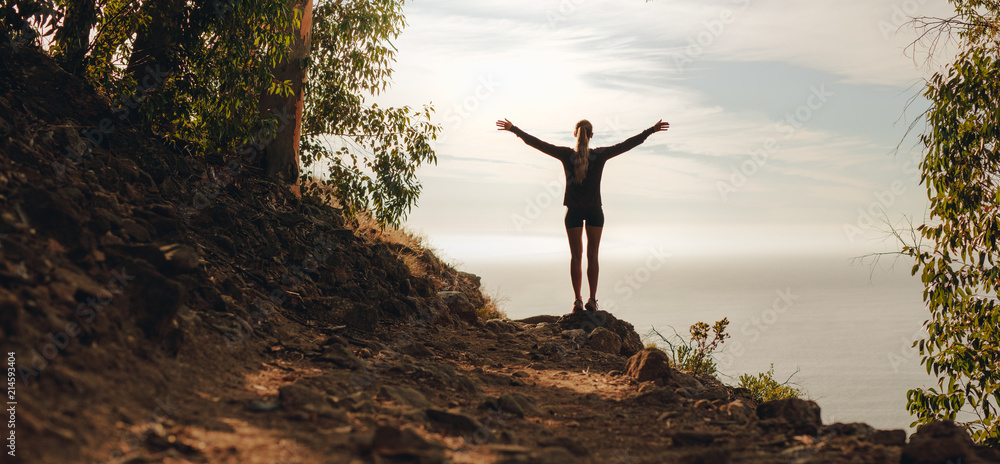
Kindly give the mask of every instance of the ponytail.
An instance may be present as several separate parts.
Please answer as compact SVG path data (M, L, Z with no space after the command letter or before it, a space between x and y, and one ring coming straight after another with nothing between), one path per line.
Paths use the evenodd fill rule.
M581 120L576 125L574 133L577 137L577 142L574 163L575 167L574 178L574 183L581 184L585 178L589 162L589 141L593 134L593 126L588 120Z

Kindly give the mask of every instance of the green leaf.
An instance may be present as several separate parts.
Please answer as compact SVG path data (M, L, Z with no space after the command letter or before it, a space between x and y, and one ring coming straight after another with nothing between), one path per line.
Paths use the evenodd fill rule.
M907 395L907 409L918 417L915 423L925 423L938 418L954 419L959 411L970 411L981 419L971 422L974 438L982 444L997 446L1000 433L993 418L995 403L984 400L992 395L1000 402L1000 351L998 344L997 289L1000 285L1000 271L992 266L1000 258L997 237L1000 226L1000 191L995 173L1000 172L1000 153L997 141L1000 135L1000 65L1000 53L994 41L1000 15L1000 4L977 0L954 2L958 15L943 22L941 27L956 27L961 41L953 63L930 78L925 94L931 105L926 114L927 130L920 138L924 151L921 168L921 182L926 186L930 207L929 222L916 228L926 243L905 244L902 251L917 260L910 273L915 275L922 267L923 295L930 313L926 336L917 343L927 373L936 376L940 390L911 390ZM990 24L985 28L969 27L973 24Z

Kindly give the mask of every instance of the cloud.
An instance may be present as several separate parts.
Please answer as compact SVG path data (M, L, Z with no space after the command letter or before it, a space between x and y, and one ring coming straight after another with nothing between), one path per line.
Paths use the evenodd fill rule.
M822 0L799 2L780 0L755 0L744 9L723 7L715 14L701 20L702 29L685 41L690 46L704 43L704 58L731 61L781 62L825 71L843 76L844 82L889 85L905 85L923 77L928 72L918 68L911 57L906 57L906 47L917 38L917 33L907 23L907 15L947 16L953 8L943 0L862 1ZM719 18L726 9L733 11L731 20L723 24Z
M595 146L615 144L662 118L672 123L670 132L655 135L638 148L608 164L603 187L605 202L619 223L656 229L672 224L798 223L808 225L838 223L872 201L872 194L905 179L909 192L893 205L899 211L921 211L925 201L912 175L904 174L889 154L902 137L907 121L897 123L906 100L923 74L902 51L913 35L883 35L882 23L894 24L893 12L915 1L917 14L940 15L949 7L944 0L869 1L685 0L638 2L602 0L512 1L497 3L439 0L420 0L406 5L408 26L396 42L399 52L393 89L376 99L382 104L400 105L433 102L445 131L436 148L440 164L420 169L425 190L412 222L430 233L517 233L510 221L555 182L561 186L561 166L508 133L495 131L494 120L506 117L533 135L558 145L572 145L572 123L583 117L595 122ZM765 161L729 199L720 198L718 182L725 182L773 138L778 144ZM526 231L557 236L561 233L561 191L554 203ZM834 94L818 105L815 89ZM647 217L649 210L671 213Z

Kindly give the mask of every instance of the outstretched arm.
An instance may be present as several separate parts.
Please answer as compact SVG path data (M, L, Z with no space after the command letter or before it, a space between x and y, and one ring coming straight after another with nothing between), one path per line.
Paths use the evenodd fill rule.
M662 131L667 131L669 128L669 122L663 122L662 119L651 127L636 135L618 144L605 148L605 155L609 158L619 155L643 143L648 137L654 133Z
M499 131L508 131L512 132L524 141L528 145L548 155L558 159L562 159L560 156L561 152L571 149L564 147L559 147L540 140L535 137L528 134L512 124L509 120L503 119L496 122Z

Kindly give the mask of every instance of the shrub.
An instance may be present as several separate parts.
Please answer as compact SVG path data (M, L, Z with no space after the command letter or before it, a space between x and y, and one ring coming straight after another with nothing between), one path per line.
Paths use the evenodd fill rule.
M773 363L766 373L759 373L755 376L744 374L740 376L738 387L748 389L753 400L760 402L789 398L803 397L804 393L801 389L791 386L789 382L794 373L785 382L779 383L773 378L774 370Z
M487 293L482 287L480 290L484 297L486 304L476 310L479 321L484 321L492 319L508 319L507 315L500 307L500 305L506 302L509 298L500 296L499 292L493 293Z
M667 338L653 327L649 336L655 335L666 345L675 367L693 372L697 374L703 374L714 375L718 370L712 355L717 347L723 343L725 339L731 337L724 332L729 323L726 317L711 326L703 322L698 322L692 325L689 330L691 334L690 340L686 341L675 331L673 337ZM709 339L710 331L713 336Z

